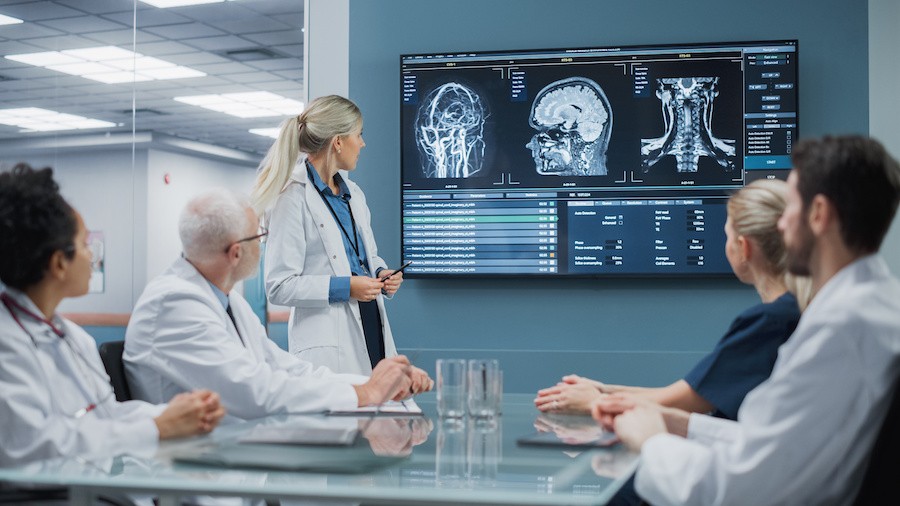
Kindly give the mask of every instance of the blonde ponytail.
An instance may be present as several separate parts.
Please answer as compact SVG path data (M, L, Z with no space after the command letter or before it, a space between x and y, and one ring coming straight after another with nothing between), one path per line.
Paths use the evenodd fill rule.
M298 117L289 118L282 123L278 137L259 166L257 179L251 194L252 207L261 216L272 206L287 183L301 154L312 154L317 153L328 147L334 137L348 135L362 128L362 118L359 108L351 100L335 95L329 95L312 100Z
M787 185L783 180L755 180L731 196L727 204L728 214L735 232L753 240L761 253L770 272L775 275L781 277L787 289L795 295L801 310L805 308L810 298L811 285L808 278L791 275L787 270L787 254L781 233L778 229L777 224L786 206Z
M273 144L260 164L257 173L257 178L251 194L252 207L261 216L271 207L287 183L300 155L298 117L291 117L282 122L277 140Z

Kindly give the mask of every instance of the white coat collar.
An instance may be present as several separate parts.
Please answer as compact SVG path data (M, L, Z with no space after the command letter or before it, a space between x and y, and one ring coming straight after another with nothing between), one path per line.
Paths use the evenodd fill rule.
M848 289L861 279L881 278L890 276L890 271L883 259L876 253L864 256L852 262L839 271L823 285L813 298L804 314L815 311L817 307L825 301Z
M303 185L306 185L308 181L308 176L306 170L306 157L302 156L295 165L292 172L290 180L295 181ZM348 184L348 188L350 187L349 182L349 172L341 169L339 172L344 181Z
M4 291L15 301L20 305L35 315L43 317L42 312L25 293L11 287L6 286ZM54 341L57 336L50 329L30 316L22 314L19 310L17 315L22 323L29 326L40 326L42 330L39 335L35 335L35 338L45 336ZM67 321L61 317L58 313L54 313L50 319L54 326L62 330L64 332L68 334Z

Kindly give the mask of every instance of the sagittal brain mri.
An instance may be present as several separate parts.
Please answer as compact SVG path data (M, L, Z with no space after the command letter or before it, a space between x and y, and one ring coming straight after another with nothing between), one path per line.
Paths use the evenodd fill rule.
M641 155L643 172L648 172L650 168L664 157L670 155L675 157L677 172L682 173L698 172L698 163L701 156L710 157L726 170L734 170L735 146L735 139L720 139L714 136L711 129L714 100L718 93L717 89L718 77L657 78L658 87L656 93L661 102L661 111L665 128L664 134L658 138L641 139Z
M484 125L489 113L484 102L478 94L470 88L460 83L448 82L433 90L425 97L418 111L415 123L415 133L417 146L422 157L424 176L428 178L467 178L475 175L482 170L485 146L484 137Z
M531 108L529 123L537 132L526 145L531 151L537 173L541 175L572 176L598 176L607 175L606 157L612 126L612 112L609 101L601 87L591 79L580 77L573 77L554 82L542 89L535 98Z

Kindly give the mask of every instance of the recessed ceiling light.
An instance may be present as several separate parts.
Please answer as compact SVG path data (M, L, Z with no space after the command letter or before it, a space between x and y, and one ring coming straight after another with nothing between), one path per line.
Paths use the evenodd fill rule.
M18 24L23 23L23 20L13 17L0 14L0 25L5 25Z
M11 55L5 56L8 59L105 83L119 83L174 79L205 76L205 73L156 58L146 56L113 46L98 47Z
M65 64L83 62L84 60L63 54L57 51L51 51L49 52L29 53L25 54L11 55L6 56L6 58L12 60L31 65L45 67L51 65Z
M116 126L115 123L39 108L28 107L30 108L0 109L0 124L14 126L22 128L26 131L51 131L98 128L108 128Z
M299 114L303 111L304 103L297 101L269 92L245 92L227 94L174 97L176 101L193 105L243 118L265 117L295 115Z
M250 129L249 132L258 135L272 138L277 140L280 130L279 128L256 128L254 129Z
M186 6L215 3L221 3L227 0L141 0L142 2L158 8L166 8Z

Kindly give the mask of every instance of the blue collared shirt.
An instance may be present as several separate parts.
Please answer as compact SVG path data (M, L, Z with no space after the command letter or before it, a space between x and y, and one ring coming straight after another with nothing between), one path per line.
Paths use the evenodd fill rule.
M206 280L213 292L216 297L222 305L223 309L227 309L229 305L228 295L226 294L220 289L212 283Z
M354 230L349 208L349 203L351 196L349 189L340 174L335 174L335 180L339 187L339 194L335 195L329 187L322 180L316 171L311 162L307 161L308 173L314 186L319 193L324 196L337 218L336 224L343 228L348 234L341 233L346 256L349 262L351 271L354 275L371 276L368 270L359 264L368 265L367 254L361 232L357 231L359 254L359 261L357 261L357 253L352 242ZM329 302L340 302L350 300L350 277L344 276L331 276L329 287Z

